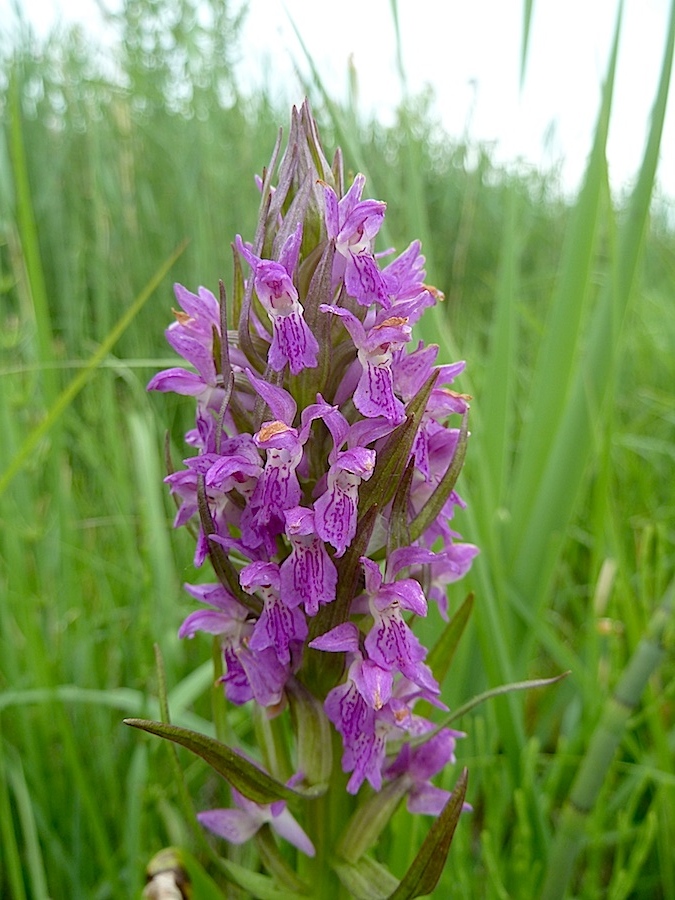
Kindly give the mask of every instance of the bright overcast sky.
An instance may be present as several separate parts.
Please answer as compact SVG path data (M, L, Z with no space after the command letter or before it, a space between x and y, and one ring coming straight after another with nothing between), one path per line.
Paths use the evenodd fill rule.
M590 148L619 0L535 0L527 70L523 92L519 87L523 0L398 0L404 62L409 89L414 93L429 84L435 93L438 113L451 137L493 142L499 161L521 160L536 166L560 166L564 187L576 189ZM294 73L294 62L307 72L305 60L288 18L294 21L331 95L342 99L346 93L348 63L351 58L358 74L360 107L365 114L377 112L386 122L402 93L395 63L395 40L390 0L332 3L315 0L250 0L242 50L242 81L265 82L280 96L297 103L303 95ZM669 0L626 0L608 155L612 182L616 188L630 181L639 166L662 57ZM96 0L23 0L28 18L42 27L57 17L80 21L102 40ZM666 192L675 198L675 98L671 98L658 179ZM17 0L0 0L0 29L8 8ZM119 0L102 0L107 6L120 6Z

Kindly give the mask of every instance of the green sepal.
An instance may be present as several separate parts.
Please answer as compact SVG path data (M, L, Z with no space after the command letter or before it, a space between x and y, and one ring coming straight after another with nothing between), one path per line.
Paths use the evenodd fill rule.
M298 387L299 408L304 408L314 402L317 392L324 393L333 361L333 355L330 341L331 325L331 317L319 311L320 304L331 299L332 293L331 286L335 247L333 242L328 241L318 245L300 267L298 277L303 305L305 321L321 348L318 358L318 368L306 368L299 374Z
M408 515L409 517L410 491L415 470L415 459L411 458L407 465L403 476L398 486L392 502L391 513L389 519L389 533L387 545L387 556L391 555L395 550L411 544L409 530Z
M250 316L253 299L253 287L254 279L250 278L248 283L245 283L240 258L236 246L232 243L233 259L233 276L235 321L238 321L238 345L246 357L251 366L259 374L264 371L265 365L264 361L255 349L250 330Z
M408 463L409 458L429 397L438 377L438 371L433 371L422 388L408 404L406 408L406 418L389 436L382 450L378 452L375 468L370 479L359 485L359 514L362 515L374 505L382 509L393 497Z
M324 791L330 779L333 762L331 727L323 708L323 704L300 682L295 678L290 678L286 690L293 719L298 757L298 769L303 772L307 783L319 787Z
M442 873L458 821L462 811L468 783L468 771L465 767L450 797L439 816L434 822L414 860L398 887L390 896L390 900L406 900L430 894L435 888Z
M236 570L225 553L221 545L216 542L208 540L209 535L217 533L217 529L209 508L204 483L204 476L200 475L198 479L197 490L198 508L201 525L206 536L209 558L215 573L223 587L230 591L244 607L259 615L262 610L262 601L257 597L246 594L241 588Z
M410 785L404 778L400 777L387 784L378 792L373 794L353 813L337 843L336 851L339 857L350 863L356 863L375 844L390 821Z
M465 459L468 439L468 411L463 414L457 445L452 459L445 473L435 489L410 525L410 536L413 541L417 540L437 518L441 512L456 483Z
M124 719L125 724L164 738L185 747L201 758L243 795L254 802L263 805L280 800L298 799L299 793L278 782L255 765L226 745L208 736L182 727L155 721L133 718Z
M397 887L399 883L397 878L384 866L370 857L366 856L354 863L350 863L343 861L335 861L332 866L339 878L341 883L355 900L386 900Z

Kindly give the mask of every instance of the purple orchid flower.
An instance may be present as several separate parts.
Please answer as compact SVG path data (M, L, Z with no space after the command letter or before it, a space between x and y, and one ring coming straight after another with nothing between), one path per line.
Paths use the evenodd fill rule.
M279 835L308 856L313 857L316 851L310 839L287 808L285 801L278 801L272 804L262 805L249 800L232 787L232 798L235 806L230 808L207 810L197 814L198 821L209 830L233 844L243 844L252 837L263 825L268 824Z
M331 602L335 599L337 580L337 570L316 530L314 511L300 506L284 511L285 525L285 532L291 545L291 553L280 566L280 590L285 604L291 608L302 604L308 617L316 615L320 606Z
M296 607L291 608L283 602L280 596L280 577L278 564L272 562L254 561L243 568L240 573L240 584L247 593L257 592L264 602L263 610L254 626L248 645L251 651L262 651L272 648L282 666L290 666L299 653L308 631L307 622L301 611Z
M375 462L375 451L363 448L355 448L338 453L328 472L326 491L315 501L314 506L316 531L319 536L334 547L337 557L342 556L354 537L357 525L358 503L358 489L361 481L369 479L373 473Z
M362 368L362 373L353 396L355 407L367 418L382 416L393 424L398 424L405 416L405 407L399 398L395 396L393 377L391 366L394 353L411 338L411 330L406 317L390 317L375 325L367 331L359 320L345 308L322 304L320 310L340 316L358 351L358 359Z
M165 336L186 363L154 376L148 388L194 397L196 421L185 437L193 455L165 479L178 505L174 525L198 524L194 564L211 561L219 583L185 586L200 606L181 622L179 637L211 636L223 657L221 685L229 704L255 703L261 721L277 717L274 729L256 729L272 778L285 781L289 759L297 759L307 787L345 791L339 767L348 775L346 793L356 795L366 783L376 792L392 780L407 793L409 811L437 815L449 795L431 782L454 758L458 732L435 727L416 702L446 710L415 626L432 601L448 619L447 587L466 573L478 550L453 529L453 516L464 501L443 483L465 428L470 398L455 387L465 363L437 364L438 347L411 344L412 329L441 294L426 283L420 241L413 241L401 254L374 252L386 209L384 202L363 197L365 176L358 174L346 191L340 154L329 165L307 106L293 114L289 147L260 178L261 214L253 245L236 236L235 250L251 269L244 291L237 276L232 310L203 287L195 294L178 285L174 288L180 309ZM246 842L265 824L308 856L315 853L299 811L297 822L282 803L259 805L233 790L233 807L200 812L201 824L235 844ZM426 507L423 532L410 541L412 523L435 491L441 512L431 521ZM406 408L421 396L428 396L424 409L418 408L413 447L405 442ZM385 480L399 486L411 459L415 466L405 490L386 500ZM343 750L333 758L329 729L339 733ZM292 735L296 744L280 754L279 736ZM428 395L420 393L432 375L437 381ZM329 859L330 851L317 847L319 859ZM374 475L375 490L360 487Z
M297 263L302 236L302 226L300 223L295 232L288 237L281 250L279 261L261 259L246 246L238 234L236 240L237 249L254 270L254 284L257 295L272 324L273 336L267 360L273 371L281 372L287 363L294 376L305 368L313 368L317 366L318 343L305 321L303 308L298 298L298 292L292 280Z
M346 195L340 201L331 187L324 184L326 229L329 239L335 240L336 256L334 275L344 279L345 288L362 306L370 306L373 302L385 307L391 306L385 279L379 269L373 254L373 243L384 218L386 203L372 200L360 201L365 183L365 176L358 174Z

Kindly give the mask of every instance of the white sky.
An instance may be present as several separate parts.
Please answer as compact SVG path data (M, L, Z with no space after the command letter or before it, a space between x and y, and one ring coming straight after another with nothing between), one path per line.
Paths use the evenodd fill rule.
M578 186L590 148L619 0L535 0L527 70L523 92L519 88L523 0L398 0L405 70L412 93L429 84L435 92L438 112L450 136L491 142L500 161L520 160L535 166L559 166L564 188L574 190ZM395 61L395 42L390 0L344 0L340 3L317 0L251 0L241 51L243 80L266 83L281 96L298 103L303 93L294 73L294 64L307 71L306 61L288 19L294 20L332 97L345 98L350 58L358 74L360 108L366 113L375 112L386 121L402 94ZM669 0L625 0L624 16L608 154L612 184L618 189L634 177L641 159L663 52ZM24 14L41 30L58 17L80 22L101 41L102 33L96 0L23 0ZM675 198L675 97L671 97L658 178L665 193ZM18 0L0 0L0 30L12 5ZM120 6L119 0L102 0L107 5Z

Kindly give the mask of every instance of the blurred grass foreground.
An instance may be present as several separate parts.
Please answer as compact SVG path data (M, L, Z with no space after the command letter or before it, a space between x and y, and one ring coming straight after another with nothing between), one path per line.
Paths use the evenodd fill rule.
M159 717L153 642L162 647L173 722L208 731L212 672L199 641L180 643L175 634L190 605L180 585L192 579L190 537L169 528L173 513L163 482L163 423L170 422L174 458L179 458L189 410L170 397L145 394L147 379L168 361L162 332L172 304L171 282L212 288L232 277L230 240L255 228L258 197L251 175L263 167L289 109L277 109L264 91L244 96L236 80L239 21L223 3L179 0L129 0L113 24L119 36L112 73L77 29L60 29L41 42L26 29L0 34L0 894L15 899L139 897L150 857L169 844L190 850L222 885L225 876L197 846L172 779L167 747L123 728L123 716ZM476 605L444 699L453 710L489 687L570 670L569 679L554 688L498 697L465 714L456 725L467 732L458 761L469 768L472 812L461 819L437 897L675 898L675 728L672 588L675 533L675 238L671 200L653 198L675 33L671 14L659 83L641 169L631 193L619 200L609 193L605 146L610 121L620 22L583 186L573 202L562 198L552 175L499 168L485 148L449 142L421 97L409 100L389 129L329 100L319 80L307 85L327 146L342 144L348 168L367 174L369 195L390 200L383 246L405 247L411 234L422 237L429 280L448 297L422 336L441 345L442 361L467 357L472 380L460 386L473 396L471 445L459 489L469 504L457 529L483 548L469 579ZM407 869L428 825L403 819L378 854L399 876ZM180 754L190 793L201 808L223 804L223 787L201 762ZM233 711L231 727L245 747L251 727L245 708ZM254 866L250 849L233 848L232 862ZM449 594L451 612L464 600L464 585ZM439 623L429 618L429 644Z

